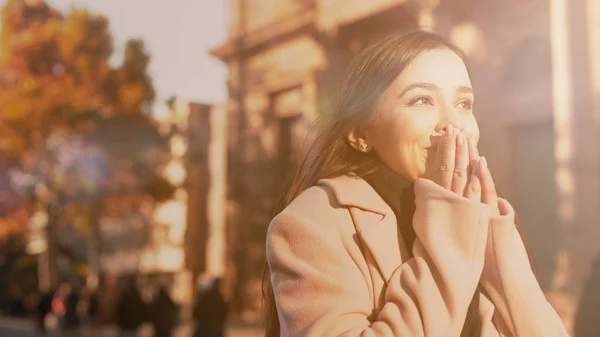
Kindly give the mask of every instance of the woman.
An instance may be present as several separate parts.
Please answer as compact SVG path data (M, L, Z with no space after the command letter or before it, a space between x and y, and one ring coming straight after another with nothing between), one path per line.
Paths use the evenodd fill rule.
M472 110L474 98L469 75L459 50L435 34L419 31L402 36L389 37L365 49L352 63L340 91L332 118L325 126L294 180L286 208L272 220L267 237L268 274L265 280L269 316L267 334L271 336L537 336L565 336L566 332L557 314L546 300L531 269L525 248L514 223L514 213L508 202L497 197L492 177L483 158L478 155L476 146L480 133Z

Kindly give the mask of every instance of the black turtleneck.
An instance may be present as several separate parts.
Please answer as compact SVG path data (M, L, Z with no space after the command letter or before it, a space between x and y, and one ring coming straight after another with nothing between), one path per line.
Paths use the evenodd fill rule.
M409 254L412 258L412 248L416 235L413 226L412 221L415 209L415 196L413 183L402 177L390 169L381 162L376 173L366 175L362 178L369 183L384 201L390 206L396 217L399 229L402 235L403 240Z

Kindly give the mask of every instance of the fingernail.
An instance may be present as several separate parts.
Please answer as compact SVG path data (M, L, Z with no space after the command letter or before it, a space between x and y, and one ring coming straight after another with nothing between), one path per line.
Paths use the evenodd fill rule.
M485 157L483 155L481 158L481 163L482 167L487 168L487 162Z

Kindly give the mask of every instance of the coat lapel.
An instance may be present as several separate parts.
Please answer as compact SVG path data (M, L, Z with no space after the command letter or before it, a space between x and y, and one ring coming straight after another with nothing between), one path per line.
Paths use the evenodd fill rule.
M399 267L402 262L402 257L399 240L397 223L394 215L392 214L382 216L374 213L370 213L356 208L351 208L350 211L357 228L363 228L357 231L358 235L364 244L366 248L372 255L379 271L386 284L395 270Z
M402 256L407 256L404 247L400 243L399 231L396 218L391 209L367 182L359 178L344 176L331 179L326 179L319 181L319 185L323 185L332 190L337 200L340 204L349 208L358 236L373 257L378 270L387 284L393 273L402 263Z

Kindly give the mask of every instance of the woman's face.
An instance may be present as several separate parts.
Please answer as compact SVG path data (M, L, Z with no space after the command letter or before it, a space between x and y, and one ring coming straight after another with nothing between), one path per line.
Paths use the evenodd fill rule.
M471 82L465 65L459 56L449 49L436 49L423 52L409 64L384 93L380 99L373 119L364 130L364 136L370 150L375 150L384 163L393 170L408 179L414 181L429 171L434 160L438 141L447 125L452 124L477 143L479 136L479 129L472 110L474 100Z

